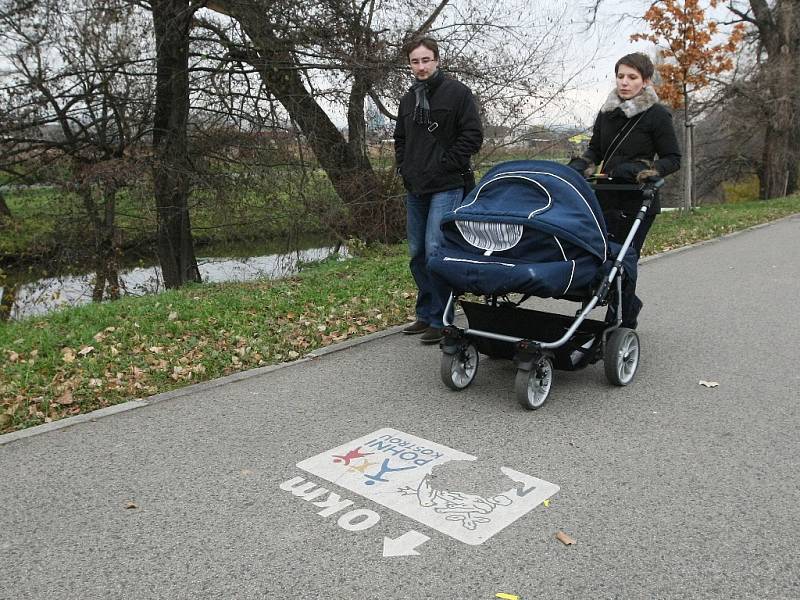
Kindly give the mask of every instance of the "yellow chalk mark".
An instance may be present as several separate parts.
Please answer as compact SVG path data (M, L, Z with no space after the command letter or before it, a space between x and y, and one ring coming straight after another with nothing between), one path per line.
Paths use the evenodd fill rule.
M519 600L519 598L517 595L502 593L497 593L495 598L499 598L505 600Z

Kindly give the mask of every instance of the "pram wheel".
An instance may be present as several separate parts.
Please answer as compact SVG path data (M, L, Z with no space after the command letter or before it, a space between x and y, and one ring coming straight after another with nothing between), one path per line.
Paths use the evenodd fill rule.
M531 370L522 369L518 369L515 380L515 392L518 402L525 408L531 410L535 410L541 407L548 398L553 378L553 366L550 357L542 356Z
M633 380L638 366L640 345L638 335L634 330L626 328L618 328L611 333L606 343L604 355L604 366L606 377L611 384L619 386L626 386Z
M477 371L479 360L479 354L475 345L469 342L452 354L442 353L440 373L442 380L446 386L453 390L459 391L469 386L473 381Z

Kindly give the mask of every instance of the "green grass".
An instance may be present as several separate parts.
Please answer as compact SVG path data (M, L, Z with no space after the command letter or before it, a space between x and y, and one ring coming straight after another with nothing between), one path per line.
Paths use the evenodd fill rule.
M704 240L715 238L719 236L800 212L800 195L795 195L790 197L766 201L756 200L696 208L689 212L670 212L659 215L649 233L643 249L643 256L658 253Z
M347 261L330 260L308 267L297 276L286 280L245 283L195 285L153 296L137 297L68 309L39 318L0 324L0 432L12 431L248 369L297 359L320 347L411 320L416 294L408 269L405 245L375 248ZM689 213L664 213L657 219L644 248L647 255L707 239L800 212L800 195L784 199L702 207Z
M342 261L325 261L290 279L249 283L196 285L160 294L68 309L48 316L0 325L0 399L0 431L10 431L228 374L236 371L295 359L317 348L407 321L413 312L415 294L403 245L371 251L369 256Z

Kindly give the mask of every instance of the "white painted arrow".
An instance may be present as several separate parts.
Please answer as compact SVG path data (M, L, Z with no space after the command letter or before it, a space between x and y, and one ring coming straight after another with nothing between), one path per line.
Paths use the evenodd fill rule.
M429 540L429 537L416 531L412 530L405 533L399 537L394 539L384 537L383 554L384 557L413 555L419 555L415 548Z

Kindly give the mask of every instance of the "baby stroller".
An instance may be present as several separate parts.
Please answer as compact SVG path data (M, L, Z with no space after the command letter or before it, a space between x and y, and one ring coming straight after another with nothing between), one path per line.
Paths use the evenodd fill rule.
M636 278L637 252L627 250L663 179L658 179L643 185L607 186L603 189L641 189L643 204L623 245L609 242L602 212L590 185L576 172L565 165L547 161L511 161L494 166L462 202L442 218L443 244L427 263L430 270L453 288L445 313L441 366L442 381L452 390L462 390L471 384L477 372L480 354L513 360L516 365L515 395L525 409L539 409L549 397L554 369L577 370L603 359L607 378L613 385L624 386L633 381L639 362L640 344L636 331L622 327L622 278ZM521 307L530 297L557 298L582 304L574 317ZM610 304L612 309L605 321L587 318L592 309ZM466 327L456 326L452 317L456 303L462 307L468 323ZM463 298L467 294L483 298ZM522 295L513 301L509 295Z

